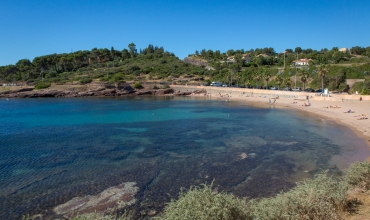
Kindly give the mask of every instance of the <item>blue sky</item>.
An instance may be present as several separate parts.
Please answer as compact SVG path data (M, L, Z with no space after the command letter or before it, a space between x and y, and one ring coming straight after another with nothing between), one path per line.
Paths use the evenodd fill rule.
M358 0L307 0L303 1L277 0L233 0L227 1L209 0L163 0L159 1L139 0L107 0L103 1L89 0L43 0L1 0L0 5L0 65L14 64L21 59L28 59L32 61L34 57L56 53L66 53L79 50L90 50L95 47L110 49L112 45L117 51L126 48L129 43L134 42L138 49L146 47L150 44L157 46L163 46L165 50L172 52L181 59L198 50L205 49L218 50L225 52L230 49L245 49L269 47L273 47L277 53L289 48L293 49L298 46L304 49L310 48L319 50L323 48L361 46L365 47L369 46L370 32L369 24L370 20L370 1Z

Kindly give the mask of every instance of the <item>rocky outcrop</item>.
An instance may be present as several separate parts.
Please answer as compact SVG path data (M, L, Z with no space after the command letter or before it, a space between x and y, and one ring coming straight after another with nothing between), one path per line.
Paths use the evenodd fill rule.
M65 91L45 89L46 90L35 90L27 88L18 90L13 90L5 91L0 93L0 98L36 98L59 97L80 97L103 96L115 96L138 95L156 95L156 96L172 94L174 89L168 88L169 89L149 90L135 90L130 87L126 86L118 86L116 87L102 87L90 88L86 90L78 91L80 90L69 90Z
M184 96L191 95L192 92L185 92L177 91L179 92L173 94L176 96Z
M69 219L74 217L78 215L82 215L88 213L94 213L102 215L111 214L115 210L134 204L136 201L135 196L139 189L134 182L127 182L121 184L117 186L111 187L107 189L96 195L92 195L81 197L76 197L66 203L62 204L58 206L53 209L55 213Z

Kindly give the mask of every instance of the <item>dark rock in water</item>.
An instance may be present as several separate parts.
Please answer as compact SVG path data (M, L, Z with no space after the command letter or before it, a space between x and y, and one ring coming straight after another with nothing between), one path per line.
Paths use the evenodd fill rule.
M83 197L76 197L66 203L58 206L53 209L57 215L61 215L66 218L72 218L78 215L96 212L98 214L104 215L105 214L109 214L118 209L134 204L136 201L135 196L139 189L139 188L135 186L137 184L134 182L127 182L121 184L117 186L111 187L96 195L92 196L91 195Z

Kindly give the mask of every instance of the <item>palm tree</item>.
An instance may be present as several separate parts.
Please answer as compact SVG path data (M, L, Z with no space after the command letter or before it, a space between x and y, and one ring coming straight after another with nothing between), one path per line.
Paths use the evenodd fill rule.
M261 77L260 73L256 71L257 72L254 72L253 76L255 81L256 81L257 88L258 88L258 84L261 78Z
M289 76L285 76L287 77L284 79L284 81L288 88L290 88L292 83L292 81L290 77Z
M246 87L250 88L251 82L251 81L252 80L248 79L245 81Z
M266 90L268 86L268 82L271 77L271 73L265 69L262 71L262 76L266 82Z
M305 90L305 85L307 82L309 75L308 71L306 70L308 69L298 69L298 74L299 72L300 79L303 84L303 90Z
M275 83L278 85L278 89L280 89L280 86L284 81L283 77L279 74L277 74L275 79Z
M318 68L318 73L322 80L322 93L324 89L324 79L326 75L328 72L328 71L325 65L320 65Z

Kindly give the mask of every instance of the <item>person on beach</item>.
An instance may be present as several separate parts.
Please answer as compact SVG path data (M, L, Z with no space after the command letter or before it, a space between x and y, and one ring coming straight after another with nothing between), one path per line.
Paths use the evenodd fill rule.
M350 110L343 112L346 113L354 113L354 111L352 111L349 109Z
M366 115L362 114L363 115L356 120L362 120L367 119Z

